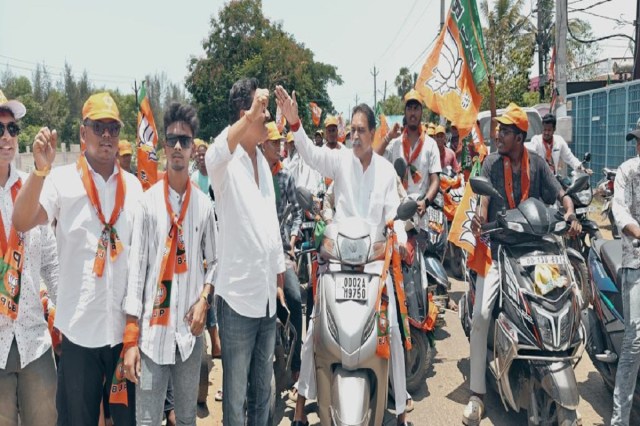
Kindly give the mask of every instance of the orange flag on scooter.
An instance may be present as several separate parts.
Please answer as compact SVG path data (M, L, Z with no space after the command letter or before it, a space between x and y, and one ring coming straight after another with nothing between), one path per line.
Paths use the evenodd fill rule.
M482 239L477 240L471 230L471 224L472 220L475 215L478 197L474 194L469 183L467 182L464 193L453 220L449 234L448 241L456 245L464 250L468 253L467 266L478 273L482 277L486 276L491 265L491 254L488 242ZM480 171L480 162L476 159L471 173L471 177L479 175Z

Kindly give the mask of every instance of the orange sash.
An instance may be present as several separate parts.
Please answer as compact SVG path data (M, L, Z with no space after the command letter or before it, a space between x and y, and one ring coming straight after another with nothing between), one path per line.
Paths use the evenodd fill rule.
M525 200L529 197L530 183L530 177L529 158L527 149L523 147L523 151L521 159L521 168L520 172L521 178L521 202ZM516 205L514 198L513 181L513 176L510 158L504 155L503 160L503 165L506 193L510 209L514 209Z
M555 166L553 162L552 154L553 142L553 138L551 142L552 143L547 143L547 142L543 140L543 143L545 147L546 153L546 157L545 155L546 160L552 171L555 175Z
M0 262L0 313L15 321L18 315L22 270L24 261L24 237L22 233L18 233L11 224L9 239L7 242L2 215L0 213L0 247L2 259ZM19 178L11 187L11 196L14 203L16 197L22 186L22 182Z
M424 139L425 139L422 125L420 125L420 135L418 143L411 154L411 143L408 137L408 128L403 131L402 139L403 153L407 163L407 174L403 178L403 185L406 190L408 186L407 180L410 173L414 184L417 184L422 178L421 174L413 164L413 162L417 159L421 152L424 144Z
M282 169L283 167L282 162L278 161L271 169L272 176L276 176Z
M111 246L110 259L113 262L123 250L123 245L114 226L123 210L126 190L123 173L117 161L115 164L118 170L116 181L116 198L114 207L109 222L106 222L101 206L94 180L88 167L88 163L84 154L81 154L77 161L77 169L80 175L86 193L103 227L99 241L95 257L93 271L98 277L103 276L107 251L107 246Z
M384 265L380 279L381 284L377 299L377 335L378 339L377 343L376 354L382 358L389 359L390 355L390 322L388 308L389 299L386 281L390 268L392 273L392 280L396 294L396 303L399 309L402 324L400 329L404 338L404 343L406 350L411 350L412 347L410 333L408 313L405 297L401 263L401 258L397 246L397 236L393 230L393 222L387 225L390 227L390 233L386 244Z
M156 325L167 326L170 318L170 302L172 282L174 273L180 274L187 272L186 251L182 224L188 208L191 192L192 183L188 183L179 216L173 212L169 198L169 185L168 176L166 173L163 179L165 205L172 222L166 241L158 282L150 325Z

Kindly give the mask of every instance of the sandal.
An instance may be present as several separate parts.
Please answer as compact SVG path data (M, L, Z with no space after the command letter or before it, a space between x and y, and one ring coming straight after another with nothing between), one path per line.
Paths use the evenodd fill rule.
M303 422L299 420L294 420L293 422L292 420L291 426L309 426L309 425L308 421Z
M409 413L413 411L415 407L412 399L410 398L406 400L405 413Z
M223 400L223 393L222 389L218 389L214 397L214 400L219 402Z
M474 395L471 396L467 405L464 410L463 415L462 424L469 426L478 426L484 414L484 405L482 400L478 396Z
M296 387L294 385L288 392L288 396L289 400L293 402L297 402L298 396L298 391Z

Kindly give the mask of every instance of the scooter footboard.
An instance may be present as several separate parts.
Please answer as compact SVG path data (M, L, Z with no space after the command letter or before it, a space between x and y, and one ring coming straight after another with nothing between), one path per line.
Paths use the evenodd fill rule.
M542 388L556 403L567 409L573 410L577 409L579 402L579 396L577 383L574 370L570 361L560 361L547 364L534 364L533 367Z
M337 366L333 374L330 414L335 425L363 426L368 425L373 414L370 402L371 398L371 386L370 379L366 371L362 370L356 371L350 371Z

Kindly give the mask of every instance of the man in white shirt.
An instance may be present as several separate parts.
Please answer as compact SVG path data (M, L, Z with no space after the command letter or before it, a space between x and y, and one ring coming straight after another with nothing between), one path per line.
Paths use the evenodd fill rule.
M138 425L159 425L162 421L165 397L170 377L173 385L175 417L178 424L195 424L200 364L204 344L203 331L207 312L211 302L216 261L215 246L217 237L212 202L189 178L188 163L193 147L193 137L198 127L197 112L192 106L172 103L164 114L165 138L165 149L168 167L165 176L145 193L134 218L132 243L129 255L130 265L127 293L124 304L128 325L134 323L133 329L141 330L139 343L129 342L125 336L124 370L128 380L136 383L136 417ZM207 267L206 276L204 268L205 260Z
M277 85L276 90L277 104L291 126L294 136L297 149L304 160L334 182L336 213L334 218L337 222L350 217L359 217L382 230L386 223L395 217L400 202L396 185L396 174L394 169L385 159L373 152L372 145L375 128L375 118L372 109L363 103L355 107L352 115L351 126L353 149L331 150L315 147L307 137L300 123L297 104L294 91L292 99L283 87ZM394 294L392 290L389 294L391 341L391 367L393 371L396 408L398 414L398 424L405 424L406 386L405 381L404 356L397 319ZM313 326L308 330L302 351L302 365L298 387L298 396L293 425L302 426L308 424L304 418L304 407L306 400L315 398L315 368L313 354ZM399 221L395 226L402 252L406 241L403 222Z
M33 146L35 168L24 185L15 203L13 221L16 231L25 232L39 225L55 220L60 268L55 326L63 335L61 347L63 354L59 365L57 405L59 425L84 426L98 422L104 380L111 380L122 351L122 340L126 317L123 308L128 268L128 254L131 240L133 216L142 194L142 187L136 176L123 171L116 162L119 136L122 125L116 103L107 92L91 95L83 106L80 138L84 151L77 162L51 170L55 157L57 133L45 127L37 133ZM111 404L111 416L118 425L135 425L135 387L128 383L128 406Z
M290 172L298 187L304 187L314 194L316 194L322 190L324 190L324 181L319 173L307 165L303 160L295 148L293 132L288 132L286 139L286 148L289 156L283 162L284 167Z
M403 158L407 164L406 174L403 178L403 184L408 194L418 193L426 196L419 204L419 213L423 214L426 208L435 197L439 187L439 175L441 168L440 156L435 139L427 135L426 129L421 123L423 105L421 96L416 90L412 89L404 96L405 105L404 116L406 125L401 135L399 125L395 125L385 137L381 145L376 148L376 152L386 158L392 163L399 158Z
M591 175L593 170L584 168L580 160L573 155L567 143L562 136L554 134L556 129L556 117L549 113L542 118L543 130L542 135L535 135L525 146L529 151L534 152L546 160L552 170L553 174L557 174L562 166L561 160L565 164L569 165L572 169L583 171Z
M257 79L241 79L234 84L230 91L230 126L223 130L206 154L205 161L217 203L219 234L218 268L215 286L217 317L222 349L223 377L223 414L225 425L240 426L245 425L245 400L248 425L266 426L268 419L268 408L271 392L272 363L275 345L276 321L276 297L284 304L283 290L285 265L282 242L276 211L276 199L271 171L267 162L257 145L267 139L266 121L269 117L268 108L269 90L258 88Z
M52 341L44 316L40 296L40 277L46 284L53 301L56 297L58 274L58 260L52 228L47 225L39 226L24 234L17 234L11 222L14 199L28 175L17 170L12 163L18 150L18 136L20 129L17 121L25 115L26 110L23 104L15 100L8 101L0 90L0 255L12 268L0 275L0 281L9 282L12 273L20 273L20 279L9 292L4 283L0 289L0 396L0 424L44 426L57 423L57 414L55 402L56 384L56 369L51 347ZM20 254L18 263L12 265L13 254Z

